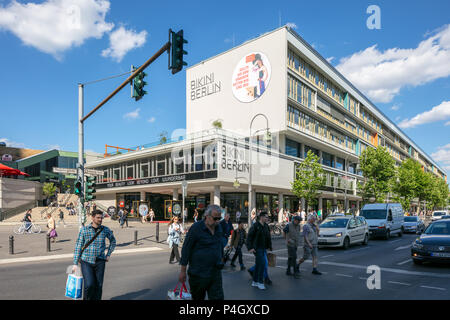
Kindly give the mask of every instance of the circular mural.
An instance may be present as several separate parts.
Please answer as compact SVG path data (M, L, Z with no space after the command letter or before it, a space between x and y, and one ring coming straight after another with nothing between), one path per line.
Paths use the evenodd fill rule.
M271 72L271 67L268 58L263 53L257 52L252 52L242 58L234 70L232 80L232 90L235 97L242 102L251 102L263 95L267 88L270 80Z

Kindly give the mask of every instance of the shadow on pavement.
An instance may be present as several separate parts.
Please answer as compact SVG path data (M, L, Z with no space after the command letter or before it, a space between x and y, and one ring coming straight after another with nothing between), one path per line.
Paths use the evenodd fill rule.
M141 299L151 291L151 289L145 289L135 292L128 293L120 296L110 298L112 299L110 300L136 300L141 298Z

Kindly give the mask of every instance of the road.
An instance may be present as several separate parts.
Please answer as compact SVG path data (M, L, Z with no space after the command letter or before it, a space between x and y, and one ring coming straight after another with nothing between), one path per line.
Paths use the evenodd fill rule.
M413 234L406 234L401 237L394 237L389 240L371 240L367 246L357 245L345 250L328 248L319 250L319 270L324 274L320 276L312 275L311 261L306 261L301 267L301 279L295 279L285 275L287 254L283 239L279 238L274 240L274 251L277 255L277 266L268 270L274 284L264 291L251 287L251 279L246 271L233 270L228 264L223 271L223 286L226 299L253 300L271 300L282 299L293 300L316 299L342 299L346 300L369 299L450 299L450 265L414 265L410 257L409 246L417 236ZM112 257L106 268L103 299L110 300L131 300L166 299L168 289L175 287L179 271L179 265L168 265L170 251L166 246L159 244L154 251L131 253L120 252L120 247ZM0 265L0 299L64 299L64 292L66 277L65 270L72 260L69 258L52 261L46 261ZM381 267L381 288L369 290L367 286L367 268L370 264ZM247 267L252 266L254 257L244 251L244 262ZM299 249L300 256L303 249Z

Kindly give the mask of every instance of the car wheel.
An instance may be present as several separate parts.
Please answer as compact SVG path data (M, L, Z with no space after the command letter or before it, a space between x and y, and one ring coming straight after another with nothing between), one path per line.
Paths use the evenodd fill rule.
M348 237L347 236L344 240L343 244L343 248L344 250L348 249L350 245L350 241Z
M385 239L388 240L389 240L390 236L390 230L387 230L386 232Z
M366 233L364 240L362 244L365 245L367 245L369 241L369 237Z
M422 261L415 259L413 259L414 264L418 265L422 265Z

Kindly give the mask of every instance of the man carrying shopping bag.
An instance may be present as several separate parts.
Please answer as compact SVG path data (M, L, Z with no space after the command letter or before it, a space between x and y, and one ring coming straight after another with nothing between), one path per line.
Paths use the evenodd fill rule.
M108 227L102 226L103 218L103 214L101 210L96 210L91 213L92 221L90 225L81 228L76 243L73 263L74 261L73 273L77 270L79 260L81 264L81 268L84 280L84 300L101 300L105 267L105 263L109 261L110 256L114 250L116 245L116 240L112 231ZM107 253L105 256L106 244L106 238L108 238L109 244Z

